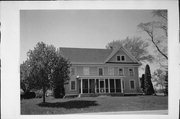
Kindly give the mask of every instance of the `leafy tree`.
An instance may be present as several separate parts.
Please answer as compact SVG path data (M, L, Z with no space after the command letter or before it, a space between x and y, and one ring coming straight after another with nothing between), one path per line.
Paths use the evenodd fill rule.
M165 87L165 82L166 72L161 69L158 69L154 71L153 76L153 82L155 82L155 86L161 87L160 88L162 91Z
M144 84L144 89L145 87L144 91L146 95L151 95L155 93L154 90L151 80L151 74L149 65L146 65L145 71L145 75L144 79L145 77Z
M154 72L153 77L153 82L155 82L155 86L159 86L162 91L163 89L163 91L165 95L168 95L168 84L167 86L168 82L168 72L163 70L164 69L158 69Z
M62 57L60 56L59 51L56 51L56 49L54 46L50 45L46 45L45 43L41 42L39 42L34 49L29 51L28 53L27 66L26 64L29 73L28 74L26 79L27 79L30 89L42 89L43 91L43 102L45 102L45 94L47 90L48 89L54 85L56 80L67 80L68 74L69 76L68 71L64 71L64 70L68 70L68 68L63 68L62 69L63 65L67 65L64 67L69 67L69 62ZM56 76L57 72L62 72L59 74L63 74L62 78L59 79L58 76ZM63 64L62 62L63 60ZM57 77L58 79L56 79Z
M154 56L150 55L147 49L149 45L148 43L143 40L142 41L140 37L135 37L131 39L132 38L127 37L127 38L123 40L119 40L113 41L107 44L106 47L106 48L110 49L111 48L118 48L123 47L129 51L134 57L140 61L148 61L152 62L154 58L152 57Z
M54 95L55 98L62 98L65 94L64 86L64 82L67 80L69 80L69 75L66 75L70 73L69 69L70 65L70 62L61 57L60 53L58 52L57 58L56 60L56 64L54 68L53 76L51 77L53 77L53 81Z
M28 61L23 62L20 66L20 86L23 91L26 92L30 91L29 82L28 83L29 79L28 81L29 75L29 71L28 67L29 69L28 65Z

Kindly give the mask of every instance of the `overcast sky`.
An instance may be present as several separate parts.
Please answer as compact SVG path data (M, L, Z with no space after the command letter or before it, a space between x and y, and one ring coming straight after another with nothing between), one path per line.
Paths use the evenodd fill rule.
M152 21L154 18L151 13L153 11L147 10L90 10L47 10L49 11L41 10L24 10L20 12L20 41L21 45L20 49L21 53L20 62L22 63L27 57L27 53L29 49L33 49L38 42L42 41L48 44L51 44L58 48L59 47L95 48L105 48L108 42L115 40L122 39L126 38L127 36L131 37L136 36L140 36L144 38L146 37L137 27L138 23Z

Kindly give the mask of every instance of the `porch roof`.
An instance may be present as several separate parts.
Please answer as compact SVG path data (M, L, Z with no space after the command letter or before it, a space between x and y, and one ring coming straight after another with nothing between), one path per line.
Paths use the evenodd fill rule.
M120 78L124 78L126 76L77 76L77 79L112 79L110 78L114 79L117 78L115 79Z

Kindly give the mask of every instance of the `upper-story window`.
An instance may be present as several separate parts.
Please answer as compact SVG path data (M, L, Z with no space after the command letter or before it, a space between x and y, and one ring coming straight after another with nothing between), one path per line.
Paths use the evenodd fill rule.
M89 67L84 67L83 70L83 74L85 75L89 75L90 74L89 71Z
M123 76L124 74L123 68L119 68L119 76Z
M120 61L121 57L120 59L120 56L117 56L117 61Z
M119 54L117 57L117 61L125 61L125 56L123 55L120 56Z
M98 71L99 76L103 76L103 68L99 68Z
M121 57L121 61L125 61L125 56L122 55Z
M76 68L72 67L70 73L71 71L71 75L75 75L75 69Z
M113 76L114 74L114 67L109 67L108 70L109 75Z
M131 76L135 75L134 74L133 68L129 68L129 75Z

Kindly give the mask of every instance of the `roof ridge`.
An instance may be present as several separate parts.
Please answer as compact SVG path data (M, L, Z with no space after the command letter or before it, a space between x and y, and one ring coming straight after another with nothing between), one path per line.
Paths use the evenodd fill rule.
M64 48L69 49L90 49L94 50L92 49L103 50L111 50L113 49L100 48L83 48L79 47L81 48L77 47L79 48L75 47L58 47L61 49L62 48L66 49Z

